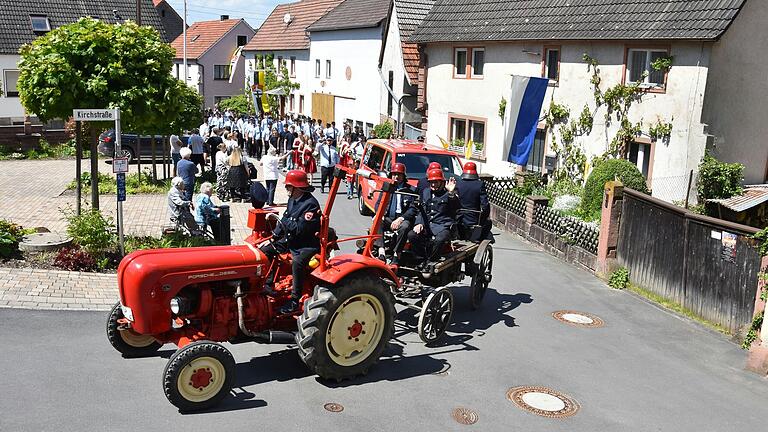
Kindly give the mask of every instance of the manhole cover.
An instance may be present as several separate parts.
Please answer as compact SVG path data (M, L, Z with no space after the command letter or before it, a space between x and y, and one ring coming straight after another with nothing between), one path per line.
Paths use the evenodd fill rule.
M554 418L564 418L574 415L580 408L579 404L570 397L561 393L545 387L531 386L512 387L507 393L507 398L520 408L543 417Z
M337 412L341 412L345 409L344 408L341 404L335 403L328 403L324 405L324 409L330 412L339 413Z
M454 408L451 415L458 423L466 425L470 425L475 424L478 420L478 414L473 410L464 407Z
M19 249L23 251L32 252L39 252L59 250L71 244L71 239L55 233L45 232L39 232L24 236L22 240L19 244Z
M573 326L594 328L603 327L605 324L603 320L595 315L583 312L564 310L552 312L552 317L557 320Z

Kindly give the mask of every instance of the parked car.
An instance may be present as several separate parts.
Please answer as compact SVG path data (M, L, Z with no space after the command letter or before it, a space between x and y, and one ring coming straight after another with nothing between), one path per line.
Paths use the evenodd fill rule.
M441 148L410 140L384 140L374 139L368 141L363 154L360 167L376 173L388 174L391 166L397 162L405 164L409 184L415 187L420 179L425 178L428 165L432 162L439 162L447 179L452 177L457 178L462 174L462 163L458 156L453 152ZM372 215L379 193L373 193L376 187L375 182L358 177L358 209L361 215Z
M137 135L132 133L121 133L121 147L126 157L131 161L135 160L139 150ZM114 157L115 149L115 140L116 138L114 129L110 129L102 133L99 137L98 152L105 156ZM169 145L166 140L167 138L156 134L155 139L155 156L157 160L162 160L163 155L169 153ZM151 136L142 135L140 143L141 160L151 160L152 154ZM189 136L184 136L180 137L184 145L187 145Z

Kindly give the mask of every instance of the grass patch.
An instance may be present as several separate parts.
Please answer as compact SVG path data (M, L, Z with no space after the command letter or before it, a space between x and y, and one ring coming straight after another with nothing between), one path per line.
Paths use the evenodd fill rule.
M126 175L126 193L130 195L143 194L166 194L169 190L171 186L171 179L163 179L153 180L150 168L145 168L140 177L137 172ZM98 173L99 191L100 194L116 194L117 189L116 178L112 175L100 172ZM216 174L211 170L207 170L204 174L197 178L195 184L195 193L199 193L200 185L204 182L210 182L216 185ZM90 172L83 172L81 175L81 186L85 191L91 188L91 176ZM76 181L74 180L67 185L67 190L72 190L76 189Z
M688 318L716 331L729 336L733 336L730 330L718 324L705 319L697 315L689 309L671 300L667 299L660 295L643 288L630 283L628 283L626 289L661 306L666 309Z

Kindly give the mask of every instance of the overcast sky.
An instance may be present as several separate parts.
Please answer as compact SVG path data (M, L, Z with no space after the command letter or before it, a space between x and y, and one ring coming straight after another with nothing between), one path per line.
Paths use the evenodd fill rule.
M232 18L245 18L248 23L256 30L268 16L277 4L288 3L294 2L291 0L187 0L187 19L190 24L199 21L219 19L220 15L228 15ZM176 11L183 17L184 5L184 0L167 0Z

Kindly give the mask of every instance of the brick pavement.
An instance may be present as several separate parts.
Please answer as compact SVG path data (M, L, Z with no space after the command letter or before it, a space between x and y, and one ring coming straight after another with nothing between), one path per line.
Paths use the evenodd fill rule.
M75 196L65 188L75 177L75 160L41 160L37 161L0 161L0 196L4 202L0 209L0 219L6 219L27 227L45 227L54 232L62 233L66 232L66 223L63 219L61 209L75 205ZM116 275L107 275L75 272L4 268L0 267L0 307L14 307L40 309L104 310L110 308L117 298ZM165 195L129 195L124 205L125 233L131 235L145 235L158 236L167 219L167 204ZM249 233L246 223L250 203L229 203L231 210L232 241L240 244ZM104 213L114 217L116 213L116 195L101 195L100 206ZM283 187L279 184L276 196L276 203L287 203L287 195ZM111 174L111 166L100 160L98 170ZM84 160L83 171L90 171L88 163ZM131 164L131 171L136 172L137 166ZM84 196L89 199L90 191L84 191ZM215 195L213 201L219 203Z

